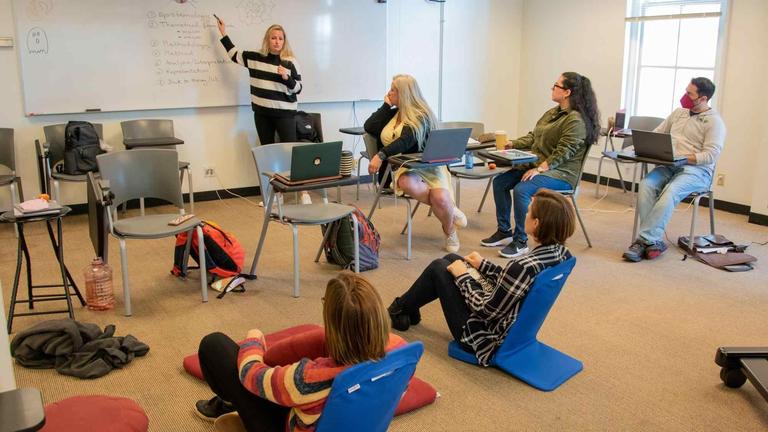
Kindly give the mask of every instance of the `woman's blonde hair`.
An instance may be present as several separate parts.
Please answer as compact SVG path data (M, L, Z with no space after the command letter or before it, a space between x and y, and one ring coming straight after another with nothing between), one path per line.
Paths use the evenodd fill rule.
M277 30L283 33L284 40L284 44L282 49L279 54L281 60L290 60L294 58L294 55L292 49L288 40L287 34L282 26L278 24L272 24L266 31L263 39L262 46L260 52L264 57L270 54L270 43L269 45L270 34L273 30Z
M419 151L423 150L428 132L436 127L436 117L424 98L417 82L414 77L406 74L398 74L393 77L393 84L398 93L399 102L398 106L400 119L404 126L409 126L413 131L418 143Z
M389 316L376 289L364 278L350 271L343 271L328 282L323 302L323 316L325 328L326 346L330 357L339 365L350 365L383 358L389 337Z

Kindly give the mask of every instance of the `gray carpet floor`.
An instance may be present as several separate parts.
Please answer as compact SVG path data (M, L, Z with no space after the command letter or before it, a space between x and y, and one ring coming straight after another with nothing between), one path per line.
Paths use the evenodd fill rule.
M578 201L594 247L589 249L579 228L568 244L579 262L541 331L539 339L585 362L583 371L554 392L540 392L497 370L479 368L450 359L446 352L450 336L437 302L422 309L423 323L402 334L408 340L423 340L426 351L415 373L435 386L441 395L435 404L393 420L392 431L569 430L767 430L768 404L749 383L737 390L724 388L713 360L718 345L768 346L768 246L752 245L747 252L759 258L755 271L731 274L683 257L674 246L660 259L633 264L622 262L621 253L629 245L633 218L630 195L613 188L602 199L594 197L594 185L585 182ZM321 238L319 227L300 228L301 298L291 298L292 260L290 229L274 224L269 229L258 280L247 283L247 292L216 299L212 290L209 303L201 303L197 273L185 281L172 277L173 239L128 242L134 316L123 317L118 246L114 238L110 242L117 309L99 313L76 307L76 319L101 325L115 324L119 335L132 334L152 347L148 355L102 378L86 381L60 375L54 371L14 368L18 386L40 388L46 403L81 394L112 394L133 398L148 412L151 431L210 431L214 428L193 415L194 401L211 396L205 384L186 375L181 366L183 356L195 352L200 338L211 331L223 331L236 339L255 326L268 332L302 323L321 323L321 299L326 281L339 269L333 265L312 262ZM380 291L387 304L407 288L431 260L444 254L440 224L423 209L415 217L412 260L405 260L405 237L398 234L405 220L406 205L387 200L372 219L382 236L380 268L364 273ZM258 196L247 201L237 198L196 203L196 214L215 221L241 239L251 261L263 219ZM463 255L474 250L493 258L496 250L479 247L479 241L496 229L492 198L481 214L475 213L485 182L463 182L462 207L469 217L469 227L460 232ZM84 286L82 272L94 254L88 238L87 217L80 215L65 218L65 260L80 286ZM36 283L54 282L57 272L43 224L27 228ZM745 216L717 211L717 231L738 243L768 241L767 227L747 223ZM0 274L7 308L15 263L15 239L11 226L0 226ZM692 213L687 204L680 204L667 231L670 240L687 233ZM14 332L56 316L17 318ZM358 205L367 213L372 201L372 192L365 190ZM354 202L354 187L343 191L343 200ZM706 210L700 210L700 232L706 227Z

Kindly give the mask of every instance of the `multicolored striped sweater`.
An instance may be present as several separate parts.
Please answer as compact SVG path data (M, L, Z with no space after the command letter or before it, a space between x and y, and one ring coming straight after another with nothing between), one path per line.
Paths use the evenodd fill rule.
M292 408L289 415L285 430L293 432L305 432L314 431L323 409L335 377L349 366L339 365L331 358L322 357L312 360L305 358L289 365L272 367L265 364L263 360L267 348L263 334L257 330L251 330L247 339L240 343L240 350L238 356L238 367L240 380L244 387L254 394L280 405ZM391 334L386 350L388 351L406 343L403 339L396 335Z

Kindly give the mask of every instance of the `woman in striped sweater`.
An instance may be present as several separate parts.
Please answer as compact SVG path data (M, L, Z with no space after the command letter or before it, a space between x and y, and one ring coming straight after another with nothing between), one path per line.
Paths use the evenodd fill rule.
M219 19L217 21L222 43L232 61L249 69L250 81L251 103L254 114L255 125L261 144L270 144L275 142L275 131L278 134L281 142L293 142L297 140L295 118L297 107L297 96L302 90L301 76L283 26L275 24L270 26L265 33L260 51L239 51L227 35L225 23Z
M368 281L352 272L344 271L328 282L323 300L323 318L325 329L325 348L327 356L312 359L304 358L294 363L280 366L271 366L263 363L267 348L263 333L257 329L250 330L239 345L223 333L212 333L202 339L198 353L204 378L216 395L209 401L198 401L196 406L198 415L209 420L217 419L217 426L231 422L239 423L236 414L225 414L235 409L247 431L287 431L298 432L313 431L320 417L334 379L338 374L354 364L383 358L387 351L405 343L402 338L389 334L389 318L378 293Z

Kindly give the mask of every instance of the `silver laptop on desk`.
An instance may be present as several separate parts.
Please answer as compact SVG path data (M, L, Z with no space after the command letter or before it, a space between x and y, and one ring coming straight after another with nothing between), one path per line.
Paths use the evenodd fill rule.
M686 160L686 156L675 155L673 146L670 134L632 129L632 133L634 149L634 156L643 158L659 160L660 161L676 163ZM617 157L623 157L620 152Z

